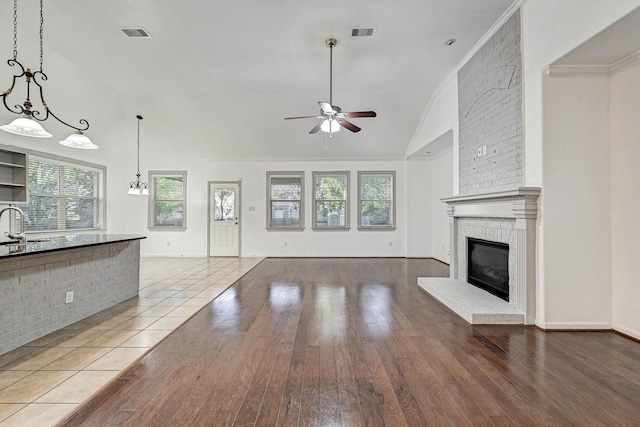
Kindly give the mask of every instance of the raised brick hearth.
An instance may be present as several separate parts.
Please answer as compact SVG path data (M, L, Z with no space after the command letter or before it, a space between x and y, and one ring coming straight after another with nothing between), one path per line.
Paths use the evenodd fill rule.
M537 207L537 199L540 192L540 188L522 187L515 190L481 194L451 197L442 200L448 204L447 210L450 220L451 275L449 279L435 278L419 278L418 283L421 288L445 304L472 324L533 324L535 320L536 305L535 296L535 247ZM509 244L509 303L467 283L467 274L467 236L475 238Z

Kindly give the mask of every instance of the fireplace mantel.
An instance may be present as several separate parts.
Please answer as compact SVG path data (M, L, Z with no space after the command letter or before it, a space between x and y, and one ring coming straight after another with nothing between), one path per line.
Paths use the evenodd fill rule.
M450 279L437 279L419 278L419 286L447 305L471 323L515 323L534 324L536 311L535 265L537 202L541 189L536 187L521 187L513 190L470 195L455 196L441 199L447 206L447 212L450 218ZM459 228L460 221L470 222L475 219L494 221L511 230L512 235L510 243L510 252L515 253L513 300L507 303L503 301L495 302L496 312L487 312L487 303L475 306L478 300L475 296L476 288L466 283L466 265L462 266L458 259L464 259L466 236ZM466 289L467 284L469 295L461 295L461 289ZM488 297L490 307L492 298L500 299L492 295ZM489 229L486 233L495 233L496 229ZM501 239L486 239L497 241ZM451 297L447 296L450 291Z
M537 216L537 200L540 193L540 188L536 187L521 187L515 190L487 193L471 195L456 196L440 199L447 204L447 212L450 217L473 217L498 218L535 219Z

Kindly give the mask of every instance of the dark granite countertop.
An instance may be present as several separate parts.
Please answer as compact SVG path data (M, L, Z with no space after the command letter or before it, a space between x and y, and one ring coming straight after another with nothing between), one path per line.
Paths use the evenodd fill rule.
M80 247L91 246L114 243L133 240L145 239L145 236L132 234L78 234L58 237L45 237L41 238L34 236L28 236L27 243L23 245L5 242L0 243L0 259L16 256L38 254L48 252L78 248Z

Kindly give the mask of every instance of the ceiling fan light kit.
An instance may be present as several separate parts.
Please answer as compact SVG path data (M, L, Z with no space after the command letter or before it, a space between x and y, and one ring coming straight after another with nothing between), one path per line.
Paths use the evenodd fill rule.
M286 117L285 120L295 119L312 118L323 120L310 130L308 134L314 134L320 131L327 133L330 138L332 134L341 130L341 128L345 128L353 132L359 132L361 128L347 120L347 118L354 118L375 117L378 115L373 111L347 112L342 112L340 107L333 105L332 95L333 83L332 81L333 49L337 44L336 38L329 38L325 40L325 45L330 49L330 63L329 102L322 101L318 101L320 108L320 114L315 116Z

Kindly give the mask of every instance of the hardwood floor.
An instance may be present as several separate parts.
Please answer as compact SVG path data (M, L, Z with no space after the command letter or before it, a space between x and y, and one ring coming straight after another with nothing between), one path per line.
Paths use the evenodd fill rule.
M486 426L573 425L640 426L640 344L610 332L544 332L532 327L502 326L470 326L416 286L417 276L448 276L448 266L429 259L267 259L217 298L63 422L63 426L227 426Z

